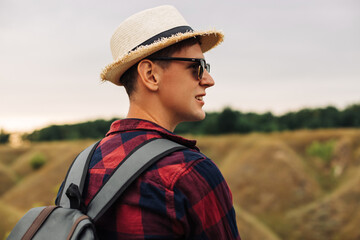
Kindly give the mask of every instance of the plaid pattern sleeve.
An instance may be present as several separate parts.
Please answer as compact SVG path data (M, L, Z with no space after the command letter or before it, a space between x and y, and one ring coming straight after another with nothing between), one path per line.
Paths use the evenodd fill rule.
M211 160L207 158L194 161L191 165L182 172L173 187L175 212L178 220L184 227L184 231L190 239L240 239L236 225L235 214L233 206L231 193L223 177L218 169Z
M99 237L103 239L228 239L240 239L237 228L230 189L219 170L212 161L202 154L196 146L196 142L182 138L153 123L137 119L124 119L113 123L108 134L100 143L91 160L85 186L85 204L89 203L96 193L111 175L116 168L127 155L143 142L153 138L167 138L184 145L189 148L168 155L149 168L134 182L130 185L124 193L96 224Z

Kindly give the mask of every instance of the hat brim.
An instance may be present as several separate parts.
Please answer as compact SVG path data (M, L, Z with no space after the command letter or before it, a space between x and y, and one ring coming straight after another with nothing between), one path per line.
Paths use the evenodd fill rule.
M221 31L212 30L210 31L200 31L192 32L178 33L167 38L163 38L149 45L141 46L130 52L120 57L112 63L106 66L101 73L101 79L104 81L109 81L117 85L122 86L120 82L120 77L132 66L141 60L154 53L158 51L176 43L183 40L194 37L200 37L201 46L202 52L206 52L213 48L219 44L223 41L224 35Z

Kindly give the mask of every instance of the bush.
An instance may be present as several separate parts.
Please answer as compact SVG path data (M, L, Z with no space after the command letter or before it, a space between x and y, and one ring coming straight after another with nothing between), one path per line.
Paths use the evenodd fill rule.
M40 153L36 153L31 159L30 164L33 169L36 170L40 168L46 163L46 159L44 155Z
M334 146L335 144L335 140L331 140L324 142L320 142L316 141L312 142L310 146L307 147L306 152L309 155L314 157L318 157L324 161L325 163L329 163L333 155Z

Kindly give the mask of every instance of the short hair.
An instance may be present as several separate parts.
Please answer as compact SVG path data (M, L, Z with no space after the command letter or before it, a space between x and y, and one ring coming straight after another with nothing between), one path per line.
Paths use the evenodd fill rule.
M183 48L191 46L196 44L200 42L198 38L193 37L179 42L160 50L145 58L170 57L177 52L182 50ZM138 62L128 69L120 78L120 83L124 86L127 93L129 97L130 97L133 92L135 91L136 80L138 76L137 68L139 63L140 62ZM155 61L164 69L165 69L169 66L170 62L171 61L159 61L153 60Z

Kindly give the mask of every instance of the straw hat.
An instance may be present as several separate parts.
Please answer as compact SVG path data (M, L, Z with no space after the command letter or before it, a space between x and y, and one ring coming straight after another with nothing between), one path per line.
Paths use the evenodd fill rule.
M189 25L178 11L172 6L166 5L154 8L148 9L131 16L121 23L115 31L110 41L112 55L114 60L111 64L107 65L103 70L101 74L101 79L105 81L110 81L115 84L121 86L120 78L125 71L144 58L160 50L178 42L193 37L199 37L201 42L201 48L204 53L211 49L223 41L223 34L219 31L214 30L206 31L194 31Z

